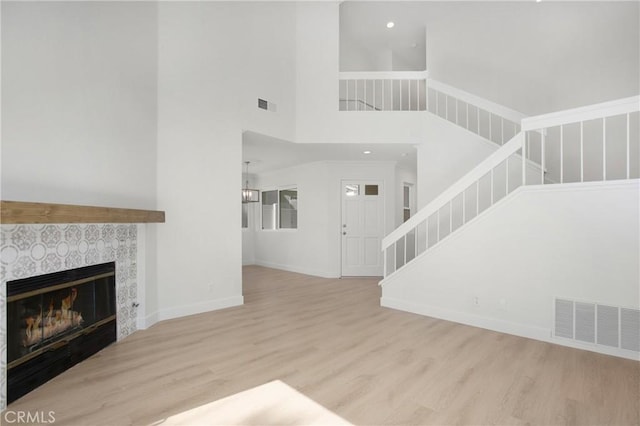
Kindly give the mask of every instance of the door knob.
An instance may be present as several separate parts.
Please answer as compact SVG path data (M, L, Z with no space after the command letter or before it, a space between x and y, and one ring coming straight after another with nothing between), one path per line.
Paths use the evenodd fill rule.
M346 232L341 233L344 235L346 235Z

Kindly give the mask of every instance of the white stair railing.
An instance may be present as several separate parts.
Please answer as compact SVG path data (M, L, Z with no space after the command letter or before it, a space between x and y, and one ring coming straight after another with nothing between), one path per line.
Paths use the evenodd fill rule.
M519 153L522 148L524 140L523 134L519 133L508 142L437 197L408 220L384 238L382 242L382 248L384 256L384 277L388 276L433 247L449 235L510 193L522 184L522 161Z
M432 113L502 146L520 131L521 122L526 116L519 112L487 100L472 94L432 79L427 79L427 110Z
M525 183L562 183L640 178L640 154L638 144L640 97L636 96L613 101L529 118L522 121L522 129L525 134L525 152L526 158L541 165L544 175L537 176L532 180Z
M634 97L530 118L522 120L522 130L495 152L382 240L385 279L392 274L438 244L445 238L523 185L575 182L594 180L632 179L640 178L640 97Z

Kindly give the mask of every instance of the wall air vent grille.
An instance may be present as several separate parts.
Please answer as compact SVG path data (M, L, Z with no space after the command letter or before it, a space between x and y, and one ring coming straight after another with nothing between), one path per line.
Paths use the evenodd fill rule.
M573 338L573 331L574 327L573 320L574 315L573 312L573 302L571 301L556 299L555 314L555 332L556 336L568 338Z
M603 345L614 347L619 347L619 308L610 306L598 305L597 308L597 328L598 332L597 337L597 343Z
M621 308L621 347L624 349L640 352L640 310Z
M619 307L586 302L580 302L556 298L555 300L554 337L565 338L587 343L640 352L640 310Z
M595 304L575 302L575 307L576 331L575 339L578 340L590 343L595 343Z

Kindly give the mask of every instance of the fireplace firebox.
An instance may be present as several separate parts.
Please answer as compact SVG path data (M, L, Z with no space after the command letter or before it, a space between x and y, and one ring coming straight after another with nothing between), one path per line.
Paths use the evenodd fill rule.
M116 340L115 262L96 265L7 282L7 402L11 402L27 393L81 361L92 355Z

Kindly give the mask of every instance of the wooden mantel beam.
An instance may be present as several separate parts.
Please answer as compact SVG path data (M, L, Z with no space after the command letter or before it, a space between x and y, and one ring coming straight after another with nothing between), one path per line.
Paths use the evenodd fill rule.
M103 207L44 203L9 201L0 201L0 224L40 224L49 223L53 224L70 223L165 223L165 211L159 211Z

